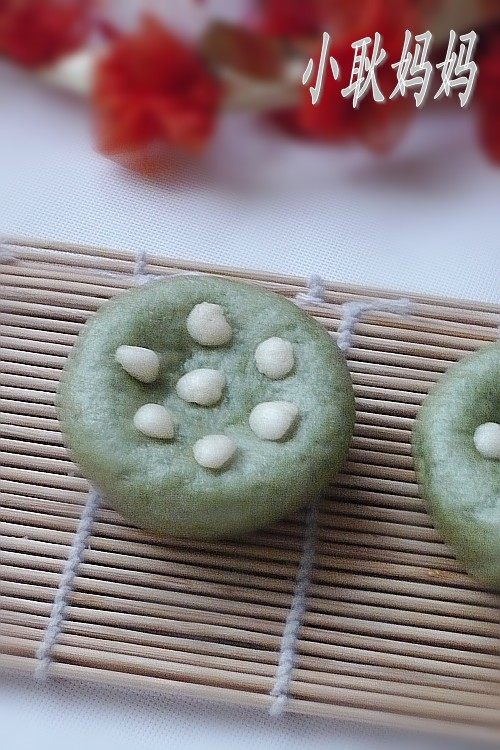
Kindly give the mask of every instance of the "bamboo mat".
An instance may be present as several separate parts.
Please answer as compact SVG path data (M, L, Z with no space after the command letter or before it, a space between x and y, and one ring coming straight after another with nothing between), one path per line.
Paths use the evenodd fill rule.
M410 437L413 419L431 384L456 360L496 338L500 309L486 304L417 296L412 317L370 313L358 324L348 359L357 398L357 423L347 465L320 504L317 549L307 608L299 634L297 661L290 688L289 711L408 728L422 728L496 740L500 738L499 626L498 599L469 579L434 529L419 495L412 466ZM106 506L100 510L75 585L50 672L55 676L207 698L270 708L281 640L292 597L304 538L304 512L242 540L222 544L171 539L161 543L130 526ZM10 241L2 266L2 465L1 470L2 598L0 663L4 669L34 673L36 655L88 491L62 445L54 404L60 370L80 328L106 299L135 284L133 254L52 243ZM307 290L304 279L152 258L147 271L158 276L192 270L247 280L291 297ZM329 283L326 306L308 310L335 335L343 302L373 297L398 298L399 294Z

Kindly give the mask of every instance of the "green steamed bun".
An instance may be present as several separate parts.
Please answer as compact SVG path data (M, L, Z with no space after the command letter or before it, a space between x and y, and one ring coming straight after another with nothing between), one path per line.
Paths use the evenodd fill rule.
M500 590L500 460L483 455L476 447L474 437L477 428L484 423L500 423L500 344L493 344L462 360L450 369L428 395L418 415L413 432L413 450L418 481L437 528L470 574L487 586Z
M254 286L200 275L179 277L130 291L106 303L84 328L69 357L61 381L58 402L60 421L74 460L114 508L133 523L156 534L206 538L229 537L263 527L292 512L325 487L343 464L351 438L355 416L353 390L344 357L324 328L287 299ZM287 401L299 410L292 429L280 440L259 439L248 423L251 411L260 402ZM232 331L229 341L215 345L201 345L188 333L187 318L195 306L203 302L220 305ZM201 368L221 371L226 380L221 398L215 405L200 405L181 399L175 389L178 379L188 372ZM257 346L270 337L279 337L292 344L294 367L286 376L274 380L258 371L254 356ZM149 384L133 378L114 358L120 345L146 347L160 355L158 378ZM146 435L134 426L134 415L146 402L165 406L173 417L175 426L173 439L157 439ZM204 468L194 457L193 446L202 437L214 434L228 436L237 449L229 462L219 469Z

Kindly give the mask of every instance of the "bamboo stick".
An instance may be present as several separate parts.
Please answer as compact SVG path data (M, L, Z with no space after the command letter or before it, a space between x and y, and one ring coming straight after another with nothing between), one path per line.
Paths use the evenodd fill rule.
M420 497L402 492L401 494L394 494L386 492L364 489L362 493L355 488L337 485L334 485L325 492L325 496L333 503L341 501L348 502L351 507L353 507L353 512L359 512L355 506L365 506L369 508L383 508L397 511L402 510L421 514L427 512L424 502Z
M274 671L273 666L218 656L216 660L211 656L186 654L181 652L150 646L138 648L133 644L118 644L95 638L82 637L76 638L65 634L60 640L57 650L64 653L64 645L71 649L83 649L89 652L98 651L106 653L108 657L112 654L139 659L147 659L152 669L158 664L159 669L163 667L177 671L183 664L188 674L190 669L211 669L218 673L222 670L238 674L247 674L272 678ZM369 691L379 693L417 698L421 697L421 686L393 681L348 675L330 675L299 668L296 672L297 680L333 687ZM497 708L497 697L473 692L442 687L429 686L426 692L426 700L449 702L464 706L477 706L481 708ZM10 637L7 643L7 651L31 651L26 643L26 639Z
M38 256L52 261L56 257L68 264L78 264L83 259L90 260L93 266L113 268L118 266L132 273L134 262L134 254L127 251L65 242L47 241L34 238L5 237L3 241L4 246L13 248L20 257L34 258ZM177 269L242 277L256 281L280 283L292 283L303 289L306 285L304 278L269 272L263 272L252 269L217 266L200 262L164 258L153 254L150 265L155 268ZM349 290L354 294L373 297L382 296L389 298L400 295L401 291L389 291L378 288L370 288L338 283L329 283L326 288L331 291L345 292ZM426 304L444 305L464 309L464 301L460 299L439 297L418 294L413 297ZM470 301L466 301L466 309L497 312L498 308L492 304Z
M280 593L289 594L293 589L293 582L289 579L270 579L265 581L258 575L237 573L223 567L207 570L199 566L176 563L165 565L124 554L113 554L91 551L86 557L87 562L80 565L79 574L84 577L123 582L142 580L149 581L157 587L197 592L202 588L205 593L211 591L211 585L217 592L226 591L229 597L236 594L246 601L269 601L287 606L288 599L280 599ZM331 582L337 588L335 600L330 600L331 587L323 585L313 584L310 590L310 609L333 612L338 602L344 602L412 611L478 620L489 624L489 632L493 634L498 626L498 601L492 596L479 597L473 593L451 591L438 586L402 583L352 574L348 576L337 575ZM21 581L36 571L58 573L62 571L64 557L50 557L33 554L37 549L36 544L23 545L23 552L4 550L3 557L6 566L10 566L6 573L13 581L17 575Z
M58 288L57 280L64 282L64 288L78 291L81 285L101 290L104 297L114 294L116 289L123 290L133 285L133 277L124 277L118 273L112 278L97 275L85 275L81 273L75 279L75 274L56 271L51 265L48 269L30 268L19 268L14 266L5 270L6 283L10 286L24 286L28 285L50 290ZM413 332L422 331L439 334L441 339L446 335L473 338L476 334L479 339L487 340L493 335L496 321L493 314L481 319L481 324L464 321L460 312L446 326L441 315L437 320L432 318L427 307L416 304L416 313L413 317ZM317 317L328 325L330 319L339 320L341 314L340 303L332 300L329 310L323 310ZM293 297L298 291L296 286L271 284L275 291ZM400 316L391 316L391 323L397 322L399 328L409 329L407 318ZM387 326L387 319L374 312L368 316L378 321L380 326ZM360 326L365 326L364 331L368 332L373 330L366 324L360 322ZM418 317L419 312L423 318ZM457 341L458 346L462 342Z
M108 542L96 549L93 543L86 553L90 576L94 570L96 576L109 565L109 575L113 576L113 568L121 568L128 571L156 572L168 578L174 576L201 579L218 583L226 582L230 585L256 586L263 590L291 592L293 586L292 575L282 578L270 575L267 567L258 571L253 567L238 569L233 560L217 560L194 554L187 556L180 550L170 550L168 555L160 547L153 556L154 548L136 543L128 543L126 551L116 552L112 543ZM333 585L336 589L336 597L343 599L381 601L380 594L403 594L408 607L409 597L420 597L422 601L422 611L445 611L447 601L453 603L454 613L461 610L455 605L470 604L489 608L480 612L494 612L485 618L494 621L498 600L494 595L477 591L440 585L434 582L409 581L403 578L389 578L364 572L348 570L341 567L337 570L329 571L326 577L319 572L318 577L323 583L312 583L310 595L327 598ZM67 547L53 542L45 542L23 537L5 537L5 560L9 559L9 549L16 553L19 566L19 553L25 558L31 555L42 555L40 565L53 566L58 570L67 555ZM81 570L87 570L84 562ZM438 606L443 601L442 609ZM146 549L149 556L144 555Z
M295 683L293 689L296 695L301 692L295 687L298 682L313 685L319 685L330 688L365 691L371 694L381 694L420 699L424 694L426 700L456 705L473 706L490 709L498 709L498 696L459 690L449 687L429 685L422 691L422 685L409 682L386 680L379 676L373 678L362 675L327 674L298 667L295 672Z
M234 601L229 590L221 584L210 586L209 582L202 585L203 595L199 595L200 583L190 586L185 585L173 587L172 581L162 580L151 574L143 574L141 585L116 582L117 575L111 575L111 581L85 577L82 571L77 583L77 590L83 593L125 598L129 601L151 602L168 606L196 607L226 615L233 613L250 616L258 616L267 619L282 620L290 603L288 594L281 599L281 608L269 604L280 604L280 596L274 592L261 594L259 598L245 596L244 591L237 587L234 593ZM402 599L396 599L394 608L390 606L391 598L387 597L384 605L362 603L341 599L335 603L315 597L311 599L310 608L305 622L321 627L331 616L346 621L368 619L374 623L382 623L381 628L396 626L416 626L422 628L440 629L444 638L447 631L462 632L466 629L469 636L499 637L500 629L493 620L493 612L490 613L490 621L480 621L472 617L467 617L468 611L466 607L461 608L460 616L439 614L401 609ZM36 585L37 596L51 599L59 577L57 573L34 569L29 575L30 585ZM17 590L14 584L28 585L25 579L27 571L17 569L6 564L4 574L5 593ZM165 588L167 581L171 586Z
M360 333L371 336L383 335L388 329L398 340L403 341L409 335L419 341L431 344L444 339L449 345L470 350L474 347L470 340L476 338L476 343L495 339L495 320L488 319L489 326L458 322L450 323L444 328L442 320L435 322L430 318L418 318L418 313L425 311L418 308L410 326L407 318L402 316L391 316L390 321L393 327L388 326L387 319L374 312L367 315L381 322L377 324L360 322L359 327ZM40 297L39 291L68 295L74 295L88 298L91 293L99 292L103 299L113 296L130 286L133 282L132 277L127 284L122 279L112 280L98 276L75 279L74 275L67 275L58 280L56 272L41 273L34 270L30 273L25 268L20 275L5 273L5 286L33 291L33 297L27 298L36 302ZM332 303L330 311L324 311L314 316L329 328L332 322L338 322L341 314L340 305ZM295 294L294 288L280 286L275 290L281 293ZM63 281L65 292L60 292L62 285ZM67 299L66 296L59 299ZM393 326L397 322L397 328Z
M37 331L41 330L50 331L56 333L70 334L77 335L82 327L80 324L65 320L60 320L42 316L38 317L33 315L27 314L30 310L30 306L26 306L25 314L19 313L10 313L0 310L0 324L12 326L18 328L31 328Z
M362 674L366 676L400 680L422 685L451 686L457 689L469 690L473 689L485 694L496 694L498 687L498 672L493 669L408 657L387 653L371 652L367 661L359 649L339 649L333 646L329 650L329 657L320 657L298 654L297 668L340 674ZM247 646L236 646L235 644L162 634L91 623L85 623L69 620L66 624L62 638L67 634L104 639L108 642L119 641L118 646L130 644L152 646L174 649L181 653L188 652L212 656L221 655L252 661L277 664L277 655L275 651ZM42 631L46 624L46 618L38 615L26 615L13 612L8 615L7 624L16 626L13 635L19 635L25 630L29 630L34 640L39 640ZM347 657L352 661L341 661L342 657Z
M163 678L180 677L189 681L194 680L199 683L235 684L239 688L246 688L252 691L268 691L273 683L271 678L254 673L250 675L238 672L229 672L221 666L215 668L168 661L166 657L159 663L156 659L146 656L112 653L94 648L86 648L79 646L67 646L60 644L55 647L55 658L68 663L85 664L99 664L100 668L107 666L117 671L128 671L132 669L141 674L155 675ZM418 713L433 716L444 714L468 722L483 722L498 726L498 711L490 707L485 696L482 705L469 704L475 708L469 711L465 697L471 694L455 691L455 697L459 702L449 703L444 701L450 700L452 691L429 687L426 699L415 697L407 687L405 692L409 707ZM362 692L357 688L337 687L335 693L340 701L357 705L364 697ZM388 709L395 709L398 704L398 694L371 692L370 697L373 703ZM10 651L18 650L23 655L32 655L32 649L21 639L12 638L9 642ZM292 688L295 695L309 695L317 687L295 679ZM321 685L322 690L329 695L329 686ZM436 704L443 702L445 706L444 711L442 706ZM343 681L337 676L337 683Z
M28 311L34 316L41 317L45 316L48 320L60 320L67 321L73 324L83 324L91 316L87 310L80 310L73 308L69 309L55 305L50 305L42 302L36 304L32 303L28 306L23 299L7 298L2 298L2 311L5 313L19 314L18 313L24 314Z
M280 639L279 628L276 624L270 624L266 632L262 632L257 629L245 629L243 622L230 624L219 617L203 619L189 618L177 619L163 615L147 615L128 612L124 613L118 610L107 610L95 607L82 606L70 606L67 611L68 622L74 619L83 623L91 623L113 625L124 628L133 628L174 635L183 634L187 637L207 638L218 641L227 641L275 650L279 650ZM47 601L39 601L33 598L25 599L5 595L2 600L7 610L49 616L51 604ZM485 657L484 664L478 663L477 666L489 666ZM474 660L481 662L483 658L476 655ZM488 660L491 664L491 655Z
M56 448L62 447L62 437L60 431L36 428L32 428L17 424L9 423L1 423L1 434L8 438L18 439L23 442L23 438L30 438L38 443L49 444Z
M34 507L34 503L41 499L48 499L51 501L59 501L68 504L76 504L82 507L85 503L88 497L88 487L86 483L80 490L70 490L40 485L36 485L3 478L0 481L0 489L6 493L12 493L12 496L17 496L24 497L27 502L22 506L29 508ZM115 513L115 519L118 518Z
M444 570L457 570L457 566L448 549L440 544L425 543L414 544L410 534L409 539L398 537L382 536L359 533L349 534L343 531L341 543L338 540L339 534L323 532L319 539L318 548L326 560L337 553L358 556L360 560L368 560L382 556L386 562L409 562L420 558L420 564ZM17 510L11 511L5 508L3 526L6 531L15 536L29 533L31 537L41 540L69 540L67 533L74 531L75 519L31 513ZM280 559L296 560L301 546L301 531L299 526L292 537L292 529L282 531L276 525L270 535L262 532L249 538L262 548L262 552L268 559L273 553L269 550L276 550ZM96 521L93 527L93 534L100 538L104 537L125 542L142 540L143 534L132 527ZM206 550L217 549L216 544L204 541L198 545ZM170 542L181 547L186 546L186 541L178 540ZM231 549L230 545L226 545L225 550ZM385 555L381 555L380 550L385 550Z
M201 641L137 633L139 640L130 640L129 631L113 628L78 627L79 623L71 623L66 632L61 635L59 642L63 645L78 645L132 655L144 651L144 655L161 660L166 658L176 662L203 666L220 665L235 671L254 672L269 676L275 674L276 654L263 650L251 649ZM477 700L481 706L484 696L494 694L490 701L497 701L496 691L497 683L489 683L476 679L451 677L444 675L427 675L423 673L417 674L418 684L413 671L395 668L337 662L335 666L335 674L331 674L332 663L324 660L301 656L296 664L301 681L330 683L340 681L340 685L353 686L353 678L377 680L377 683L365 686L377 692L379 688L399 694L411 687L410 692L417 696L423 685L438 689L449 688L465 692L458 698L475 705ZM41 633L38 628L18 625L15 638L38 641ZM444 696L448 701L451 697L447 691ZM357 682L358 689L362 686Z
M68 611L67 621L89 622L185 637L200 637L261 647L276 648L280 641L280 623L249 617L239 618L232 615L209 612L204 615L197 610L165 605L148 607L149 615L144 615L144 605L130 601L75 593ZM465 636L459 643L453 640L449 633L439 631L437 640L432 640L429 635L415 639L415 630L426 631L392 623L379 625L373 633L364 621L351 622L350 618L337 617L334 622L338 627L330 629L308 626L302 627L299 651L319 656L327 655L331 646L378 652L378 658L385 658L386 653L445 662L445 674L452 673L454 664L498 670L498 639L472 635L468 646ZM21 613L47 616L50 610L50 598L35 598L27 585L21 586L27 597L4 595L5 609Z
M151 612L157 611L153 607L160 607L167 615L169 611L176 612L181 608L204 610L209 618L213 612L230 618L234 615L243 617L243 621L256 619L260 622L267 623L261 627L268 627L271 622L283 623L290 603L290 595L284 595L280 607L276 603L280 597L274 593L274 601L269 595L264 603L230 596L223 597L224 590L219 586L213 586L211 590L207 582L203 587L203 594L199 593L199 587L193 591L180 591L146 586L147 582L151 581L152 575L145 577L145 585L100 580L79 576L72 602L88 601L88 597L97 597L96 601L109 602L111 597L127 603L123 606L136 607L138 602L152 604ZM16 591L25 592L37 599L52 601L53 589L58 586L59 574L43 571L31 571L30 582L24 581L25 575L6 565L3 583L5 593L11 594ZM476 623L472 626L482 633L482 623Z
M77 677L94 683L130 688L133 683L134 689L158 692L163 695L177 695L181 692L199 698L222 701L231 704L265 707L269 705L270 697L254 693L245 693L241 691L210 686L201 686L195 683L180 683L175 681L111 671L101 669L97 670L80 665L76 667L61 663L53 663L52 674L57 677L66 678ZM498 741L498 730L487 727L478 727L465 724L456 724L436 719L423 719L419 717L383 712L366 708L344 707L304 700L292 699L289 703L289 711L319 716L335 717L343 720L367 722L367 723L406 729L416 729L439 733L452 737L470 737L477 741ZM32 674L35 665L33 659L23 657L11 658L7 654L2 659L4 670L26 674Z
M405 706L408 711L424 716L428 716L433 718L444 717L450 720L479 724L483 723L498 728L498 710L494 708L484 708L472 707L468 709L464 706L454 703L441 703L437 701L406 697ZM295 679L292 688L292 692L295 697L318 700L344 705L352 705L360 707L366 704L366 700L362 692L355 689L337 688L326 686L317 687ZM370 693L370 703L373 707L389 711L401 710L402 702L398 696Z
M408 554L399 553L397 559L404 562L381 562L377 559L359 558L359 550L352 551L353 557L340 557L351 551L340 544L334 555L321 555L313 579L315 583L327 585L345 580L357 580L353 574L370 577L379 588L386 578L388 586L399 577L406 579L410 576L417 583L425 585L454 586L457 590L449 594L452 600L473 596L470 591L475 589L473 580L449 566L439 570L435 565L429 567L417 566L417 558L413 561ZM222 558L208 552L192 552L181 545L173 545L167 548L159 545L157 550L151 544L127 542L126 548L152 559L161 559L170 568L172 561L204 566L228 567L242 573L256 573L277 578L293 578L296 561L290 557L290 552L278 549L258 547L245 547L245 558L235 556L226 555ZM5 549L27 550L37 543L40 551L65 557L63 545L71 544L72 534L57 532L45 532L39 529L31 530L17 526L17 536L7 535L10 530L5 527ZM99 553L114 552L117 541L103 537L94 537L91 542L91 551L87 553L87 559L96 559ZM262 581L261 586L266 587L266 582ZM387 590L387 586L382 586L382 590Z
M399 655L401 662L409 658L442 662L441 673L454 675L457 663L460 671L466 668L490 669L498 674L498 670L491 653L460 649L457 644L453 646L397 639L394 632L389 638L364 633L346 632L341 629L327 630L303 626L302 636L298 644L298 653L330 658L352 651L358 653L358 659L364 652L366 663L378 663L386 659L387 654ZM195 617L178 619L167 617L165 611L161 617L132 612L123 612L118 609L87 608L84 604L78 606L72 605L68 608L66 622L94 623L100 625L179 636L201 638L261 648L279 649L280 636L263 630L245 629L243 622L233 624L219 616L215 623ZM28 618L35 615L47 617L50 611L50 602L4 595L3 600L6 611L21 613ZM425 660L420 664L425 672Z

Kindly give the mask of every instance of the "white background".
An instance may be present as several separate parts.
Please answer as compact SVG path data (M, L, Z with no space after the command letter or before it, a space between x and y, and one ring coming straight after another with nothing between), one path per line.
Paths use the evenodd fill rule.
M315 271L332 280L495 301L500 295L498 268L500 215L500 169L489 165L475 144L473 117L456 112L458 107L434 110L420 117L397 152L382 160L355 148L316 147L283 136L247 117L232 116L223 121L212 149L202 160L178 162L174 173L154 182L135 176L94 152L87 108L81 101L48 89L19 72L3 66L0 73L0 231L134 250L141 248L163 255L307 275Z
M27 76L4 65L0 69L0 232L135 250L139 248L169 256L307 275L314 271L332 280L495 301L500 299L499 249L500 169L490 167L474 143L473 118L459 114L456 107L431 111L420 118L401 147L382 162L356 148L335 150L289 140L247 118L231 118L222 125L210 153L202 161L178 163L175 174L153 182L134 176L93 152L86 104L44 88ZM84 747L129 750L176 748L288 748L334 748L402 747L401 738L377 729L297 717L271 719L261 712L94 688L71 683L42 688L15 680L5 682L0 693L0 724L6 750L37 750Z

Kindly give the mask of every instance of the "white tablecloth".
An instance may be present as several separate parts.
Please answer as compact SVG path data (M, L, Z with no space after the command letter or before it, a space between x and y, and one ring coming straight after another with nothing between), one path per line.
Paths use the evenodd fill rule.
M47 89L18 72L2 66L0 78L0 231L18 233L133 250L140 248L170 256L300 274L316 272L335 280L415 291L492 300L500 296L498 269L500 170L489 165L475 144L472 117L458 115L456 107L422 116L398 151L383 161L354 148L313 147L265 129L255 121L235 115L224 121L212 150L202 161L180 163L175 174L153 182L134 176L93 152L87 110L81 102Z
M140 248L169 256L307 275L314 272L339 281L493 301L500 299L499 248L500 170L489 166L474 144L472 118L458 114L456 108L424 114L397 152L381 161L355 148L336 150L289 140L248 119L232 118L224 123L209 155L200 162L179 164L175 175L151 182L125 172L93 151L85 105L45 88L5 65L0 67L0 232L94 244L133 250ZM101 748L127 750L175 748L279 748L283 749L401 747L402 739L378 729L297 717L271 719L262 712L127 693L70 683L42 687L15 680L3 685L0 694L0 726L5 750ZM415 740L415 747L427 747L427 741ZM429 740L428 747L442 746Z

